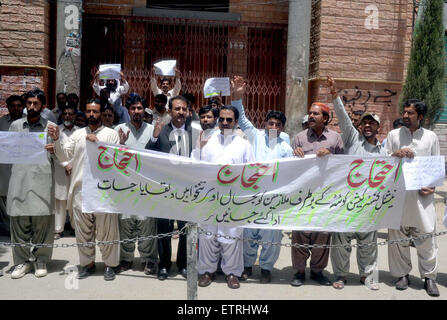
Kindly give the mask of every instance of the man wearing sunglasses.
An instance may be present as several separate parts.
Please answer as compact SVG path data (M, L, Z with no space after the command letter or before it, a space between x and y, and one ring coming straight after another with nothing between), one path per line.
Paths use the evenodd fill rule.
M238 124L239 112L234 106L224 106L220 108L218 125L221 133L202 137L201 141L193 151L191 157L196 160L201 160L213 163L223 163L227 164L248 163L254 161L253 151L249 142L235 134L234 130ZM222 257L221 264L222 271L225 273L228 287L232 289L236 289L240 287L239 278L243 271L243 242L236 240L199 234L199 255L197 267L199 275L198 285L202 287L208 286L214 280L218 264L219 258ZM208 232L221 235L240 238L243 232L242 228L227 227L213 224L200 226Z
M231 82L232 92L232 104L239 110L239 124L241 128L248 137L249 141L253 147L256 161L265 161L293 156L293 150L287 141L281 136L286 122L286 117L281 111L269 111L266 116L264 130L258 130L247 118L242 104L242 100L246 84L241 76L235 76ZM261 271L260 283L269 283L271 280L271 271L280 254L281 246L263 245L260 255L259 260ZM256 229L248 228L244 230L244 239L258 240L270 243L276 243L281 241L282 237L282 230ZM246 240L244 243L244 271L240 280L247 280L252 274L252 268L257 258L259 244L255 242L250 242Z

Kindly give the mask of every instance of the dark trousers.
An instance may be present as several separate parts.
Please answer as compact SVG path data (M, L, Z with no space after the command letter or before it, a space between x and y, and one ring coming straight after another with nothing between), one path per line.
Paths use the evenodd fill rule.
M171 237L164 237L158 239L159 266L159 269L165 268L169 271L172 264L171 259L172 254ZM187 252L186 239L186 235L181 234L179 238L177 253L176 263L179 271L186 267L187 263L186 260ZM174 220L166 219L157 219L158 234L165 233L171 233L174 229ZM186 222L177 220L177 223L179 230L185 226Z
M326 267L328 263L329 253L329 248L314 248L310 249L304 248L296 248L292 247L292 262L293 268L297 270L300 274L305 272L307 259L311 256L310 263L310 268L312 272L317 273L323 271ZM323 245L329 245L331 237L330 233L324 232L314 232L292 231L292 244L307 244L311 245L316 244Z

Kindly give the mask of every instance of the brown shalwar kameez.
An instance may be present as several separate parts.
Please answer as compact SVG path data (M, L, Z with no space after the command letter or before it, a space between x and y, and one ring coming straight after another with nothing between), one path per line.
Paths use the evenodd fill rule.
M343 154L343 144L341 136L337 132L324 128L323 132L319 138L313 130L310 128L297 134L294 138L292 145L293 150L298 147L302 148L305 154L316 154L320 148L326 148L333 154ZM308 258L311 257L310 266L312 272L318 273L324 270L328 263L329 255L329 248L314 248L310 249L304 248L296 248L292 247L292 266L299 273L304 273ZM312 244L326 245L330 245L330 233L326 232L316 232L292 231L292 244L305 244L314 245Z

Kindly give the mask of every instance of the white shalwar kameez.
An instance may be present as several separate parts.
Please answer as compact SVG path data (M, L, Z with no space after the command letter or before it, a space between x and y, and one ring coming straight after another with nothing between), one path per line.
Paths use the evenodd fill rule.
M222 257L221 266L223 272L227 275L233 274L239 278L243 271L243 242L221 237L208 236L204 234L200 234L199 239L199 255L197 268L200 275L207 272L214 273L217 269L219 258ZM236 135L229 135L225 137L220 133L212 136L202 150L198 149L194 149L191 156L193 159L205 161L213 163L232 164L245 163L254 161L254 157L251 145L244 139ZM243 228L226 227L221 225L201 225L199 226L208 232L221 235L241 238L243 233Z
M55 206L54 210L55 218L55 233L62 233L64 230L64 226L66 221L67 203L67 199L68 191L70 183L71 176L67 176L65 171L65 167L70 164L71 164L71 160L67 161L61 161L57 160L55 163ZM66 140L70 137L75 130L80 129L76 126L73 126L71 130L67 128L64 124L60 124L59 129L61 142L62 146ZM70 221L74 229L73 220L71 210L70 211Z
M406 191L406 196L401 223L401 230L395 230L389 229L389 240L395 240L410 237L415 237L436 231L436 214L434 204L434 194L426 196L421 196L418 190L414 191ZM413 134L407 127L401 127L390 132L387 137L386 150L390 154L402 148L408 148L412 149L416 156L436 156L440 154L440 148L438 138L434 132L423 128L418 128ZM414 244L417 250L419 269L422 279L427 278L435 280L437 273L437 250L438 246L436 237L428 237L430 238L414 240ZM395 277L402 277L410 273L412 267L409 242L393 244L388 245L389 266L391 274Z

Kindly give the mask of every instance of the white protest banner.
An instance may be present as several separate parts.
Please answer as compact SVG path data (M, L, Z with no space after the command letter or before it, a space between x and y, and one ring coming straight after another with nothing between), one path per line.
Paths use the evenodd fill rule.
M443 185L445 174L445 160L444 156L422 156L411 159L407 158L403 158L403 163L402 168L405 181L406 190L419 190L423 187L434 187Z
M155 74L159 75L168 76L175 76L176 60L165 60L154 64L155 70Z
M176 219L206 224L219 224L242 227L351 232L364 232L385 228L399 229L405 193L404 180L402 176L400 159L392 157L364 158L345 155L303 159L291 158L259 163L231 165L196 162L188 158L128 148L121 146L87 142L87 148L82 189L82 200L83 212L96 212L117 213Z
M0 131L0 163L19 164L43 164L48 163L47 152L44 147L47 142L46 132L14 132Z
M104 80L111 79L121 79L121 74L120 76L121 69L121 65L119 64L105 64L99 66L100 78L100 79Z
M204 97L206 98L210 98L216 96L230 96L230 81L228 77L223 77L225 78L210 78L206 80L204 87Z

